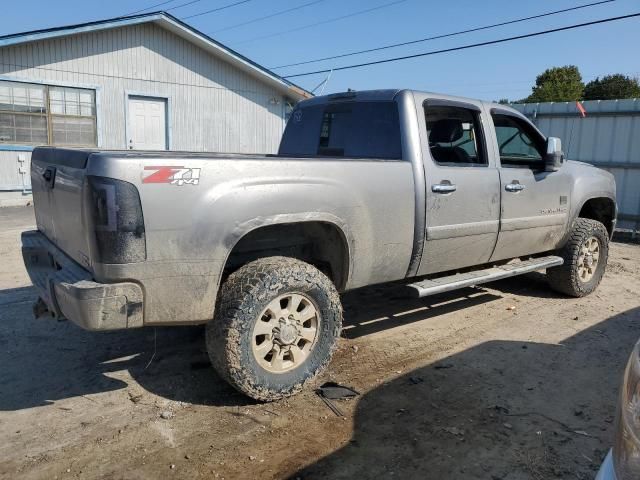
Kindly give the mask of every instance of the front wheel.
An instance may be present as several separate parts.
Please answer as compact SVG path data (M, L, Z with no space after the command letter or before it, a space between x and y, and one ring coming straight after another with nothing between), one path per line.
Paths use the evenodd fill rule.
M213 366L220 375L239 391L257 400L270 401L293 395L302 389L303 385L327 366L337 343L342 323L342 309L338 293L330 279L314 267L299 260L283 257L268 257L251 262L229 276L221 290L219 306L214 319L207 325L206 334L207 349Z
M551 287L557 291L575 297L583 297L593 292L599 284L605 272L608 256L608 232L602 223L594 220L579 217L574 224L571 234L565 246L559 252L564 259L564 265L547 270L547 276Z

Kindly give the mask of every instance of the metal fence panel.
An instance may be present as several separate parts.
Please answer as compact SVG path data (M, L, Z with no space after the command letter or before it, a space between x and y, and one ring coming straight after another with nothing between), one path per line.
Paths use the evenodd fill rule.
M517 104L512 106L533 120L545 135L561 137L566 158L588 162L611 172L616 177L620 228L640 230L640 99L590 101L582 102L588 116L582 118L574 102L555 103Z

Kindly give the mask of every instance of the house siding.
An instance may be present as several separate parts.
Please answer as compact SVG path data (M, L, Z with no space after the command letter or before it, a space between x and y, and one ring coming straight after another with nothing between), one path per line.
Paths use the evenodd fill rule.
M277 90L188 41L153 23L145 23L33 42L0 48L0 74L2 78L96 88L98 138L100 148L117 149L127 148L126 93L168 98L171 106L168 118L172 150L209 151L251 153L272 153L276 151L283 128L284 97Z

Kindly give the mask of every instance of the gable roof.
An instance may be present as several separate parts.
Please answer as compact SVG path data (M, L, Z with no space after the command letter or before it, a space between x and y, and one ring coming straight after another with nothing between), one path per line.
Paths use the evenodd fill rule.
M248 74L258 78L296 100L300 100L312 97L312 93L300 87L217 41L166 12L159 11L137 15L113 18L85 23L19 33L0 36L0 47L9 46L83 33L117 28L147 23L153 23L160 26L185 39L214 55L223 59Z

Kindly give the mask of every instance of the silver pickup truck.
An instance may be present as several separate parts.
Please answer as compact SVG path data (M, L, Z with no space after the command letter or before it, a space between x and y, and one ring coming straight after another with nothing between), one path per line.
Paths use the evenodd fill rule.
M67 319L91 331L166 325L206 324L206 341L213 367L236 388L255 399L271 400L294 394L328 363L341 331L342 313L339 292L379 283L406 280L408 293L424 296L544 269L554 290L580 297L594 291L602 278L616 218L615 183L612 175L587 164L564 160L559 138L545 138L526 117L506 106L462 98L405 90L382 90L335 94L302 101L291 114L277 155L79 150L42 147L34 150L31 171L37 230L22 234L23 256L28 272L40 295L33 312Z

